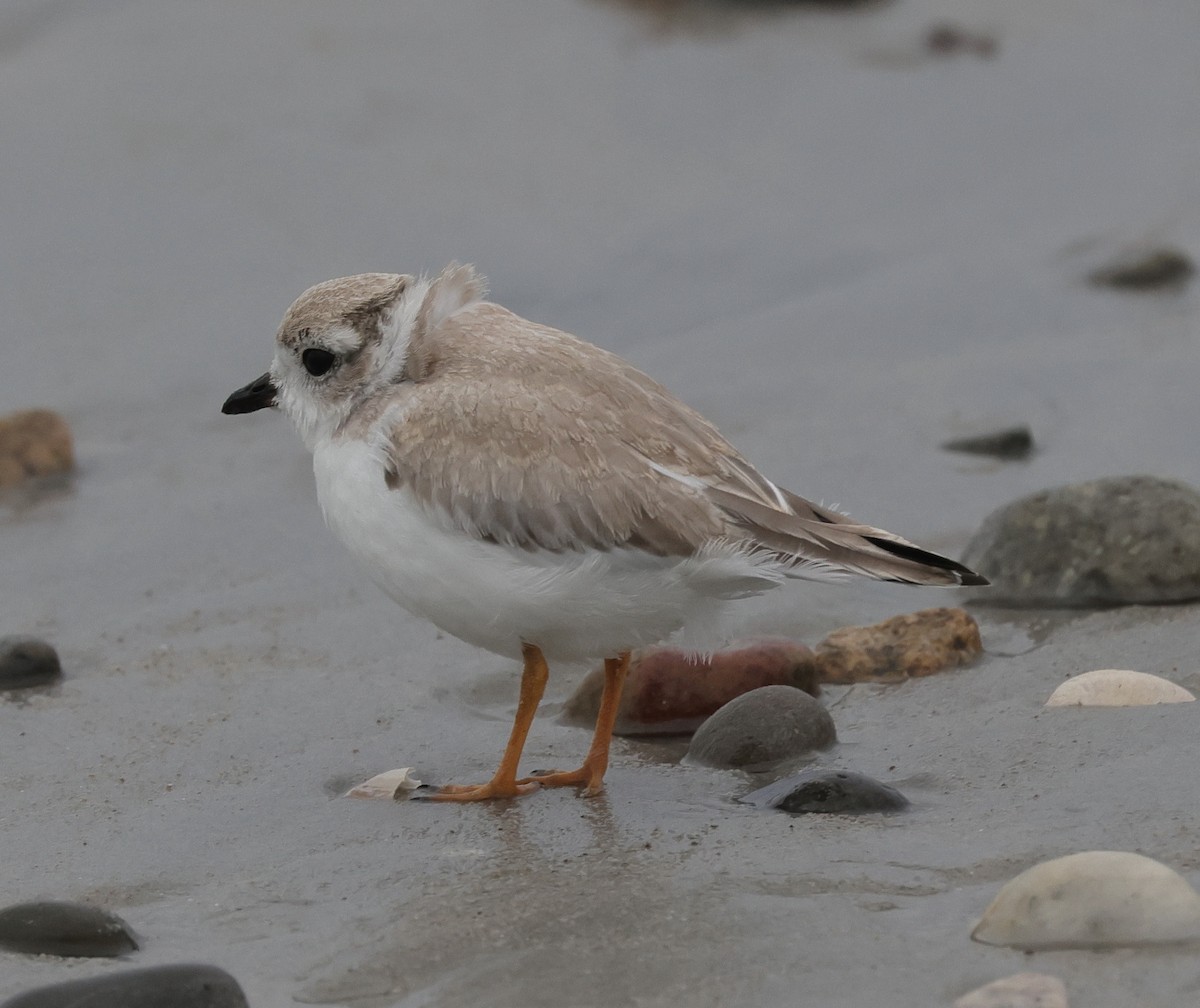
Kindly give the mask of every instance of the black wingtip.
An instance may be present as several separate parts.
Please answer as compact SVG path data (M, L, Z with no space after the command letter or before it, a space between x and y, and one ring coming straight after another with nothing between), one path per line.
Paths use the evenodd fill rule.
M876 546L894 555L937 570L946 571L954 577L956 583L963 586L984 586L990 584L989 580L958 562L915 546L874 536L863 536Z

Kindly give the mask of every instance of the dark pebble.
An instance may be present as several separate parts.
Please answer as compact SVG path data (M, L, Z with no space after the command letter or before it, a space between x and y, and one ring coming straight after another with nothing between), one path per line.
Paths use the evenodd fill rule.
M248 1008L244 993L235 979L223 970L210 965L175 964L130 970L56 984L20 993L0 1004L0 1008Z
M791 813L853 814L900 811L908 807L909 801L896 789L857 772L843 770L811 769L782 779L740 798L740 802Z
M65 956L92 957L113 957L136 951L138 945L128 925L115 915L100 909L76 903L47 901L14 905L0 910L0 947L19 952Z
M1194 274L1195 268L1190 258L1180 250L1169 248L1159 248L1125 258L1107 267L1096 270L1089 275L1089 281L1095 285L1135 291L1177 290L1185 285Z
M1026 426L1018 426L986 434L947 441L940 446L945 450L987 456L1005 460L1020 460L1028 458L1033 453L1034 443L1030 428Z
M950 23L940 23L932 26L927 30L924 41L927 51L934 55L945 56L967 53L986 58L990 58L996 54L998 47L995 37L989 34L969 30Z
M832 718L822 704L807 693L789 686L771 685L753 690L725 704L702 724L693 737L686 758L697 764L724 768L768 766L815 749L825 748L836 742L836 732Z
M0 690L24 688L48 684L61 678L61 664L57 653L51 645L37 638L13 635L0 638Z

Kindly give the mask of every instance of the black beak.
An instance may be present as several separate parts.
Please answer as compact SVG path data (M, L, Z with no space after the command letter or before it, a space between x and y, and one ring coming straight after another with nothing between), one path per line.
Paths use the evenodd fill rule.
M231 394L222 406L222 414L243 414L274 406L276 402L276 389L271 380L270 374L267 373Z

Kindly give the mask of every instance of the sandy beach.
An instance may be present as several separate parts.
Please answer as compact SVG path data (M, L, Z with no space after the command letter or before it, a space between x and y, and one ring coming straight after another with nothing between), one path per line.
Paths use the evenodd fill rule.
M813 645L833 629L936 605L965 605L981 624L985 654L974 666L902 684L828 689L840 744L815 758L898 786L913 804L899 816L790 816L737 803L761 780L682 764L680 741L616 739L606 795L585 802L566 789L478 807L344 800L347 786L402 765L427 781L480 780L495 767L515 705L519 668L411 619L364 579L321 522L308 453L281 415L221 416L223 398L266 368L281 313L310 283L363 271L434 273L452 259L476 264L502 305L621 353L705 414L774 481L955 557L993 509L1042 487L1142 472L1200 484L1196 426L1200 306L1195 288L1137 294L1088 285L1087 273L1134 248L1171 245L1200 256L1200 105L1195 100L1200 11L1193 2L904 0L884 4L665 9L597 0L285 3L17 0L0 11L0 411L50 407L71 424L79 468L65 489L0 501L1 634L36 634L60 650L62 683L0 698L0 906L44 898L90 902L121 915L143 944L122 962L0 953L0 1000L44 984L155 963L207 962L235 975L255 1008L325 1003L349 1008L775 1006L929 1008L1025 968L1061 976L1075 1008L1174 1008L1195 1001L1200 972L1195 948L1024 953L972 943L969 931L1001 885L1034 862L1090 848L1142 852L1200 884L1200 777L1194 771L1198 704L1095 711L1041 706L1063 679L1092 668L1136 668L1200 690L1200 607L1191 604L1070 611L989 606L983 594L861 582L795 585L730 610L726 635L782 634ZM572 765L589 736L555 717L586 669L556 669L526 752L527 766ZM1004 462L942 452L946 439L1028 423L1038 448L1027 462ZM947 21L993 40L991 52L934 50L927 33Z

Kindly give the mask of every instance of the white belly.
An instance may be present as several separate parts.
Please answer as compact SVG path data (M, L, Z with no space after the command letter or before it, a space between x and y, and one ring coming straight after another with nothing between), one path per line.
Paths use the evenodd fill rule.
M318 445L313 455L317 492L327 523L379 585L400 605L462 640L506 656L519 657L522 641L538 645L550 660L590 660L662 640L690 621L711 620L724 600L766 590L781 580L780 574L734 548L717 545L691 558L661 558L634 551L531 552L476 540L436 520L405 491L386 487L383 462L365 442L349 440Z

